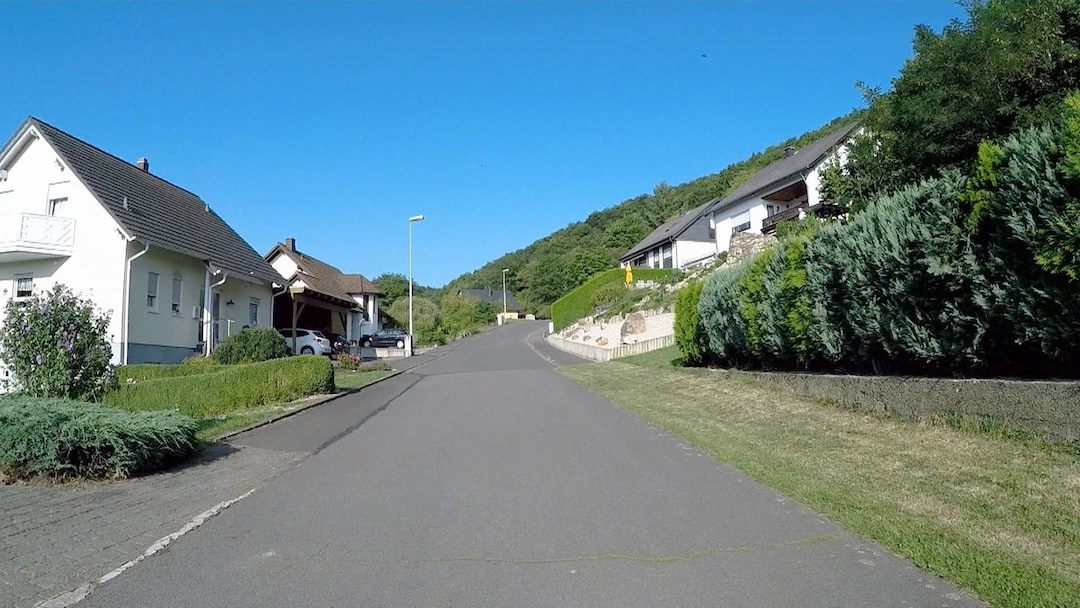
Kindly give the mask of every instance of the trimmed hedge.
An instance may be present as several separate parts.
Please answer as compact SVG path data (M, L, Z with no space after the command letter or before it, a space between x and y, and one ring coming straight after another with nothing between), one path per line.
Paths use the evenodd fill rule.
M608 286L623 286L625 281L625 269L617 268L598 273L583 284L566 294L551 305L551 317L555 326L555 330L560 330L572 324L581 318L592 315L597 291L612 289ZM674 277L677 271L669 269L633 268L633 274L634 280L650 280L658 282L668 281Z
M1080 319L1071 308L1080 298L1080 286L1066 257L1045 255L1047 236L1079 229L1070 214L1080 206L1080 182L1063 170L1063 151L1057 134L1049 128L1031 129L998 145L984 144L978 164L970 177L955 171L874 201L847 223L832 223L817 230L794 235L749 261L716 271L706 282L698 305L711 356L729 366L774 369L801 369L923 375L996 375L1033 377L1076 376L1080 367Z
M224 366L213 364L211 359L207 360L212 362L208 364L190 364L186 363L178 365L150 364L144 364L121 366L116 369L117 382L121 385L134 381L136 382L161 378L179 377L213 373L223 370Z
M264 405L285 402L315 394L334 392L334 378L331 363L325 356L304 355L257 363L217 367L206 373L196 375L161 377L127 383L122 378L120 389L106 396L105 402L131 410L177 410L194 418L201 419Z
M276 330L272 328L246 328L230 336L213 350L212 358L216 363L225 364L252 363L282 358L290 356L293 352L284 337Z
M676 293L675 309L674 332L676 344L682 356L684 365L693 366L700 366L708 362L708 346L706 334L702 326L698 308L704 281L696 280L690 282Z
M20 395L0 395L0 468L9 478L20 479L41 476L57 479L76 478L123 478L156 470L191 453L195 449L197 424L190 418L176 412L131 412L105 405Z

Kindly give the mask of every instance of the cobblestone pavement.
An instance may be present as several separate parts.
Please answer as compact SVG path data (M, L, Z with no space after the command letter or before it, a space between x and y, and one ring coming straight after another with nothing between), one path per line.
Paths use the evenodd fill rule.
M158 540L181 529L188 521L214 506L262 486L303 457L302 453L218 444L204 450L196 461L174 470L124 482L79 483L60 485L20 484L0 487L0 607L30 608L96 580L140 555Z

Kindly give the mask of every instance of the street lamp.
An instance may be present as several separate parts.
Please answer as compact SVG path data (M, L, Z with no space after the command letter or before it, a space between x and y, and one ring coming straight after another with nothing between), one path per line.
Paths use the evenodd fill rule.
M507 306L506 283L506 274L510 269L502 269L503 296L503 302L504 306L503 315L503 322L505 323L507 311Z
M421 214L413 216L409 218L409 303L409 326L410 348L410 355L412 350L413 330L413 290L412 267L412 227L413 223L423 221L425 216Z

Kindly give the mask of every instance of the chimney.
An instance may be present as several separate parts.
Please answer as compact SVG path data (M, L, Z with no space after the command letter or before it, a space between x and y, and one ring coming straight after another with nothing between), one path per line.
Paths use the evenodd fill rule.
M787 145L784 150L784 156L789 157L794 156L798 151L791 145Z
M292 252L296 252L296 245L295 238L290 237L285 239L285 245L288 250Z
M136 161L136 167L145 172L149 173L149 161L144 156Z

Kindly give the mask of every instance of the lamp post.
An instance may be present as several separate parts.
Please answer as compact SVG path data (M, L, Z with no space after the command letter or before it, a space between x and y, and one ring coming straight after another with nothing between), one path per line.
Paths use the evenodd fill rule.
M409 218L409 276L408 280L409 284L409 332L410 344L409 355L412 350L413 330L413 290L412 267L412 227L413 223L424 220L424 214L413 216Z
M504 306L503 313L503 323L505 323L507 311L507 305L506 282L506 274L510 269L502 269L503 296L503 302Z

